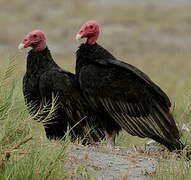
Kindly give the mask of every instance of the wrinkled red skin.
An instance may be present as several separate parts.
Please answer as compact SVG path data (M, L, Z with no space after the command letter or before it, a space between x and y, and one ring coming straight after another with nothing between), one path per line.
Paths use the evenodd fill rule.
M82 37L80 38L87 38L87 39L86 43L90 45L91 45L95 44L98 38L100 31L99 24L95 21L90 21L86 22L85 24L83 24L81 28L77 34L78 34Z
M27 34L21 43L24 44L24 48L26 48L30 47L34 50L37 51L41 51L45 49L46 47L46 40L45 36L43 32L39 30L35 30Z

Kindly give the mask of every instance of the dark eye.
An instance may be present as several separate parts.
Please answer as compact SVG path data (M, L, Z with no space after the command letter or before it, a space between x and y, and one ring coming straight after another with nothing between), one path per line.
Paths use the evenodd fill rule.
M90 25L89 28L92 29L93 27L93 25Z
M35 38L38 36L35 34L32 36Z

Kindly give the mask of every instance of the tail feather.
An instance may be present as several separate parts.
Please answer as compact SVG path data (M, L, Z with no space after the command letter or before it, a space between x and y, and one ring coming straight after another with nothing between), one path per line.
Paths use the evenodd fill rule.
M174 151L178 151L176 152L180 151L179 152L183 150L185 146L179 139L175 139L172 143L172 140L171 142L163 139L161 137L157 136L152 136L151 138L156 141L162 144L168 148L170 152L171 150L171 152Z

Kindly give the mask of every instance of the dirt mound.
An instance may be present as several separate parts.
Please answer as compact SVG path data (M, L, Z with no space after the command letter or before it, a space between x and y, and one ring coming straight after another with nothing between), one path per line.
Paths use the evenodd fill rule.
M114 150L109 150L102 146L93 147L91 146L78 146L72 145L69 150L71 159L68 165L69 168L76 168L77 166L81 166L86 167L87 172L97 179L112 180L120 179L137 180L146 180L151 178L155 173L156 168L157 164L157 160L155 158L155 154L161 150L157 147L150 147L143 150L143 148L136 149L127 147L123 148L121 147Z

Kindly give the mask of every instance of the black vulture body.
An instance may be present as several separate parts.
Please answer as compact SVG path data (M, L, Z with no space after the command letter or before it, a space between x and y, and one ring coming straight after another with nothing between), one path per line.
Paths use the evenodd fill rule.
M101 114L106 114L111 117L106 118L104 122L99 122L104 125L103 129L112 131L117 127L121 127L129 133L129 134L143 138L148 137L166 146L170 151L177 150L182 150L184 146L179 139L181 138L172 115L170 112L171 103L167 95L145 74L135 67L131 65L118 60L105 49L96 43L95 45L83 44L79 47L76 53L77 58L76 63L76 76L78 84L88 104L97 112Z
M98 129L94 128L94 121L96 124L96 116L89 111L80 94L75 84L75 75L60 68L55 62L51 56L49 49L47 47L42 51L38 51L30 50L28 54L27 61L27 68L26 73L23 79L23 92L26 104L29 108L31 114L35 114L44 107L46 102L48 110L43 113L37 114L37 119L43 120L48 114L52 105L54 96L56 100L55 103L55 109L52 116L49 121L43 123L45 129L46 135L48 139L59 139L63 138L66 132L68 127L72 128L71 133L72 140L74 140L78 137L83 138L88 138L88 141L97 141L103 138L103 133Z

